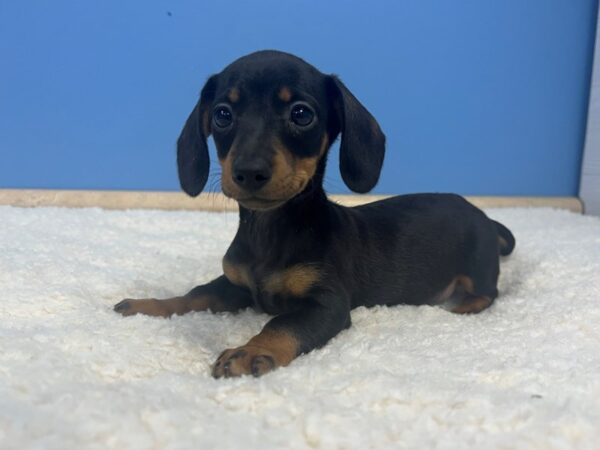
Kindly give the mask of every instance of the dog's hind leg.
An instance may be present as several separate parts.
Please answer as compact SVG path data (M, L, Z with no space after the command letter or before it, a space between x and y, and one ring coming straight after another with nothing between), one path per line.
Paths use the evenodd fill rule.
M474 240L473 250L465 264L463 273L455 277L450 288L446 292L450 294L446 305L450 311L459 314L472 314L481 312L491 306L498 294L497 285L499 273L498 237L494 226L490 232L483 232L489 229L483 227Z
M485 290L476 289L473 281L470 277L461 275L455 278L440 296L439 301L445 308L454 313L459 314L473 314L478 313L491 306L494 300L497 296L497 290L495 286L489 289Z
M473 314L478 313L489 307L493 303L493 299L487 296L466 295L462 300L450 309L451 312L458 314Z

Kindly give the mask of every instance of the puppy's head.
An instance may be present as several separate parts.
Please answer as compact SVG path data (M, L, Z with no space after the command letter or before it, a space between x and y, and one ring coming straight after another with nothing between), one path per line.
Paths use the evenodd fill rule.
M211 133L215 141L219 162L222 168L221 182L223 192L246 208L260 210L275 208L306 190L321 185L328 148L341 132L342 136L340 148L340 168L343 180L351 190L361 193L370 191L378 181L384 155L385 138L374 118L335 76L324 75L312 66L292 55L274 51L261 51L238 59L220 73L210 77L202 90L200 99L187 120L178 140L178 169L181 186L186 193L194 197L201 192L207 180L209 167L209 159L206 139Z

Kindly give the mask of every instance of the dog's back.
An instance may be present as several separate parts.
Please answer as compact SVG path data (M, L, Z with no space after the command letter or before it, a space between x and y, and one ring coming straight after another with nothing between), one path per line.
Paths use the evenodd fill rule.
M514 247L514 238L506 227L490 219L480 210L460 196L452 194L413 194L393 197L353 208L347 210L348 220L356 223L349 228L346 249L352 248L352 258L343 258L345 270L349 271L348 280L356 280L352 298L353 306L365 305L406 303L413 304L433 304L446 301L459 284L463 289L468 288L475 295L489 296L493 300L497 295L498 261L500 252L507 255Z

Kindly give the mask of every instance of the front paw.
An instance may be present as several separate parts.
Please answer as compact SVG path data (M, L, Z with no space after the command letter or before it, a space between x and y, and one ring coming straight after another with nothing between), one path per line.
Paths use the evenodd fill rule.
M225 350L218 358L214 364L212 370L212 376L217 379L223 377L227 378L250 374L256 377L261 376L279 366L276 362L273 354L268 350L261 347L247 345L238 348Z
M123 315L124 316L129 316L137 314L142 314L152 316L168 317L172 314L168 309L165 303L156 299L125 299L113 306L114 311Z

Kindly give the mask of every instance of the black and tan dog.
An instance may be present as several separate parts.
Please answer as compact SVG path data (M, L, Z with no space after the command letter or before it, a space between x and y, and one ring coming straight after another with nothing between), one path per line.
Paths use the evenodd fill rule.
M289 363L299 355L322 346L351 324L350 310L361 305L447 304L454 313L477 313L490 306L498 294L499 254L508 255L516 243L510 231L462 198L451 194L427 194L398 196L351 209L328 201L322 187L328 149L341 133L340 167L343 180L351 190L364 194L377 184L384 157L385 138L377 122L336 76L327 76L294 55L273 51L262 51L242 57L208 80L179 137L177 155L180 182L184 191L194 197L202 191L210 171L206 137L213 134L222 171L221 180L223 193L239 202L239 229L223 260L224 275L181 296L169 299L122 300L114 309L125 316L139 313L163 317L195 311L236 311L250 306L275 316L247 344L222 352L211 370L214 378L252 374L257 376Z

